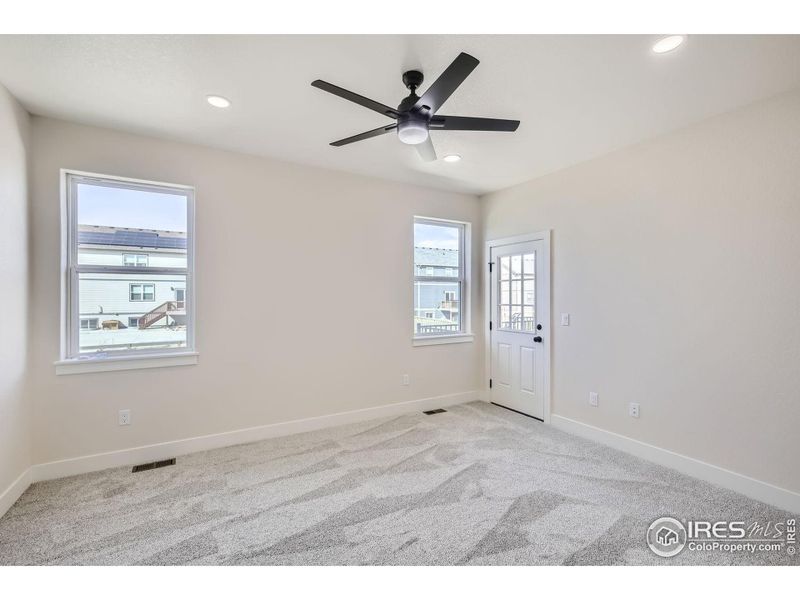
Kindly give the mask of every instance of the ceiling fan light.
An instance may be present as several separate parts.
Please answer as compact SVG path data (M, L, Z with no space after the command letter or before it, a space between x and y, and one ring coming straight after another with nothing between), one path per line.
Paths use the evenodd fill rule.
M414 145L425 142L428 138L429 133L426 124L422 122L411 120L403 122L399 122L397 128L399 140L405 144Z

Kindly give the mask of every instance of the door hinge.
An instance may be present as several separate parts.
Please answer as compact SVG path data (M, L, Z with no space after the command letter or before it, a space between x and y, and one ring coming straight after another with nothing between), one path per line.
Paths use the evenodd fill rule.
M493 262L489 262L488 264L489 268L489 272L492 273L493 269Z
M489 321L489 330L492 331L493 325L492 326L492 321Z
M489 382L489 387L491 390L492 386L492 380L490 377Z

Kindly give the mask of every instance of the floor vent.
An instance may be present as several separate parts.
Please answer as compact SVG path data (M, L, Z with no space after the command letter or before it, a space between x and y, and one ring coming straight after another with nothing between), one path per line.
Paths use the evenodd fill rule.
M150 470L163 467L175 465L177 460L174 458L168 459L159 461L137 465L132 468L132 473Z
M445 409L436 409L427 411L423 411L423 414L428 415L433 415L435 414L447 412Z

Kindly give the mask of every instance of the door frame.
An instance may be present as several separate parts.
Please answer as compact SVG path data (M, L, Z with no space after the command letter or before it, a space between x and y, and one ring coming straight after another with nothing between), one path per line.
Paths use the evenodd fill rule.
M485 366L484 389L487 399L491 399L491 391L489 387L489 380L491 376L491 332L489 328L489 323L492 318L492 287L489 266L492 248L524 242L543 241L544 255L543 259L544 271L541 278L537 274L536 281L537 286L542 285L539 297L547 299L543 311L539 312L539 306L536 307L537 319L543 326L542 334L545 346L544 350L543 383L544 404L543 417L544 423L549 424L551 420L551 364L552 342L552 315L551 306L552 302L551 283L551 229L538 232L486 241L484 251L484 267L483 271L484 293L484 346Z

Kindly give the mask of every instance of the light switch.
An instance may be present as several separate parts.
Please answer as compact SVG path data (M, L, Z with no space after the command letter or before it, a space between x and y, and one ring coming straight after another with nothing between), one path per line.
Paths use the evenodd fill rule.
M569 313L561 313L561 325L564 326L569 326L570 322L570 317Z

